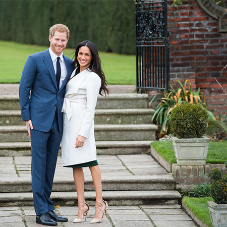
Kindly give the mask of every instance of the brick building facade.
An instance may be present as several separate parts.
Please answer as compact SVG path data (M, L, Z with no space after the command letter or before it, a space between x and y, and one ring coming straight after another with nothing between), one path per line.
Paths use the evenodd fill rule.
M189 0L182 3L177 10L176 6L171 9L172 1L168 1L168 30L170 33L170 84L176 80L181 80L189 79L195 89L201 88L201 93L205 96L208 109L212 111L215 116L222 114L227 114L227 70L226 68L222 77L220 72L227 63L227 32L225 25L225 17L226 17L224 8L218 6L210 0L196 0L198 1Z

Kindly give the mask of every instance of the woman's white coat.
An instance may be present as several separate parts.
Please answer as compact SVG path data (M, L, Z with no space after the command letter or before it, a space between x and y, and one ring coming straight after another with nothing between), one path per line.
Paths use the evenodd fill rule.
M101 85L101 79L97 74L86 69L78 74L69 81L66 86L66 92L64 101L62 109L64 122L62 140L61 144L62 154L62 160L63 166L67 166L84 163L92 161L97 160L96 155L96 150L94 132L94 121L95 109L99 92ZM83 147L75 148L76 139L78 135L85 136L85 141ZM72 74L73 76L75 73L76 68Z

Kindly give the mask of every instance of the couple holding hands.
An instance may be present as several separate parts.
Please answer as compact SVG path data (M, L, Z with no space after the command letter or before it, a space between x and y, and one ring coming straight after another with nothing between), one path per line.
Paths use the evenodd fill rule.
M69 37L69 30L64 24L56 24L50 28L49 33L50 48L43 52L33 54L28 57L23 70L20 83L19 92L22 118L26 123L27 128L31 141L31 168L33 199L36 215L36 222L43 225L56 226L58 222L66 222L69 220L65 217L59 216L54 212L54 204L50 198L57 159L59 147L61 142L62 156L62 162L64 167L71 167L73 170L73 176L77 192L78 202L78 216L73 222L78 223L82 222L86 219L89 209L89 205L85 202L84 193L84 178L83 167L89 167L92 177L96 193L96 197L95 214L94 219L89 223L98 223L102 221L107 209L108 205L102 198L102 190L101 175L96 156L96 150L94 132L94 122L95 108L98 95L104 93L108 93L105 76L102 70L100 60L96 46L91 42L87 40L80 43L76 48L74 62L62 54L67 44Z

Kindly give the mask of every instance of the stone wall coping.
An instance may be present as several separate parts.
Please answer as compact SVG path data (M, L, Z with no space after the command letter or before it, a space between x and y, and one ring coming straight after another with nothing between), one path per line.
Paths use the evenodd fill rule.
M150 146L151 152L151 156L164 168L170 173L172 173L172 165L170 164L161 157L163 156L161 156L156 152L152 146Z

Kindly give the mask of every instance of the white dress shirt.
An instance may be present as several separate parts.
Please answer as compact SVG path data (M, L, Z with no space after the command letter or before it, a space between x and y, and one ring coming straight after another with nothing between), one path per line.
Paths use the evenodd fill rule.
M59 90L67 74L67 70L65 64L63 56L63 54L62 54L59 56L57 56L49 47L49 52L52 60L55 72L56 75L56 67L57 57L60 57L61 74L61 76L59 86Z

